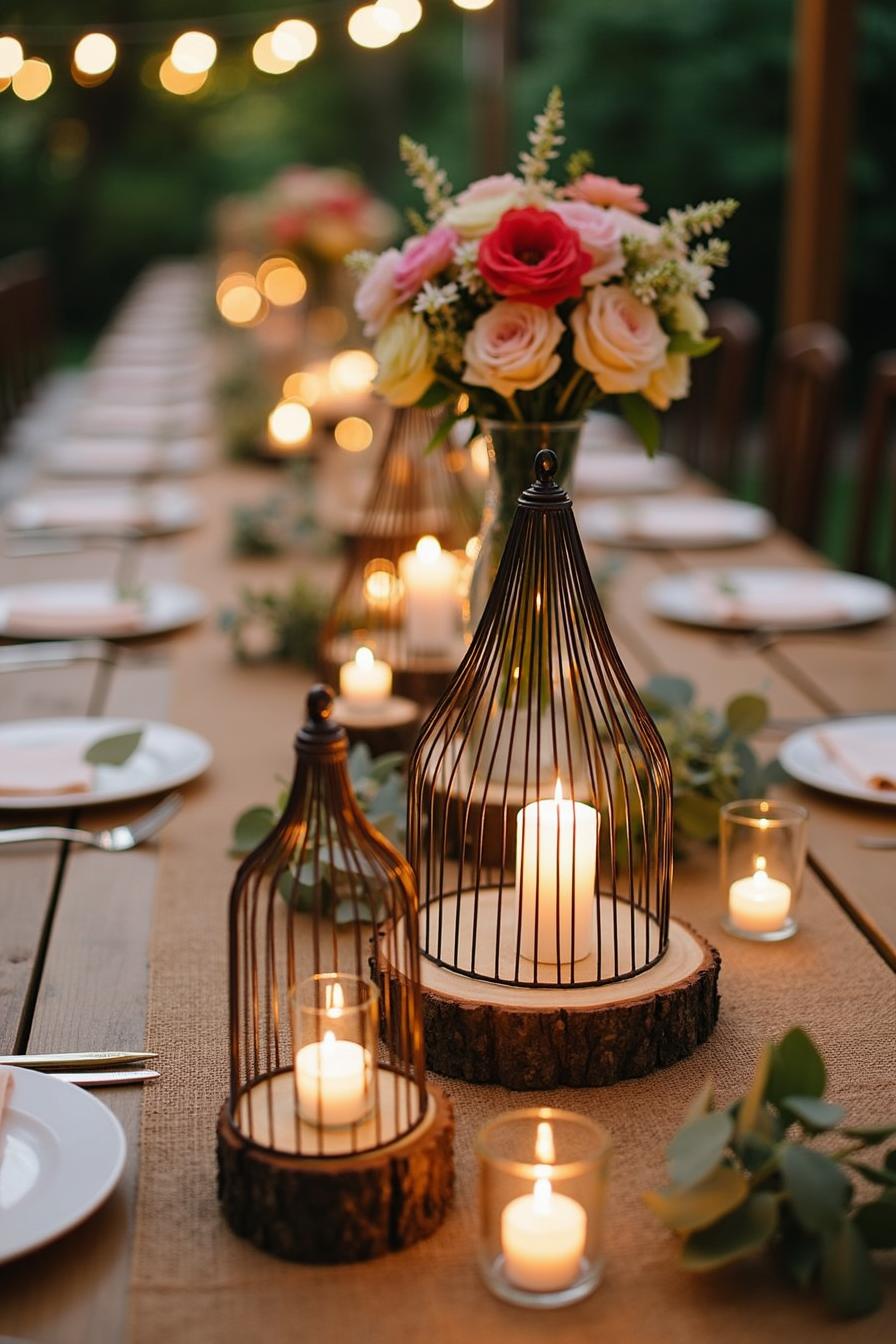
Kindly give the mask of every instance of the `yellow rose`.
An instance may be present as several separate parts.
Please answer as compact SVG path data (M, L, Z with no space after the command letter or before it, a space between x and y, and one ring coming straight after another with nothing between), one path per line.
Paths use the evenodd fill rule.
M681 293L675 297L669 312L672 326L674 330L683 332L697 339L703 338L708 325L708 319L705 311L691 295Z
M480 179L458 195L455 204L446 211L440 222L452 228L463 239L479 239L496 227L501 217L507 210L521 206L525 203L526 191L523 183L511 174L504 174Z
M394 406L410 406L415 404L436 379L432 364L428 330L422 317L403 308L390 320L377 337L373 352L379 367L374 387Z
M687 396L690 389L690 359L684 354L670 354L662 367L652 373L648 382L642 390L642 395L660 410L667 410L671 401L682 399Z

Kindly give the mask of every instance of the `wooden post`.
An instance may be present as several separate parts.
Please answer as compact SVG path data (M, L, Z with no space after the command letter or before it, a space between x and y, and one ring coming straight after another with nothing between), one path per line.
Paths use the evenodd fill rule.
M856 0L796 0L795 44L791 110L790 173L781 287L781 323L784 328L812 320L838 321L841 313L856 9Z
M463 58L471 96L473 144L473 160L477 177L509 171L509 117L507 79L511 53L511 40L514 0L495 0L485 11L472 11L464 15Z

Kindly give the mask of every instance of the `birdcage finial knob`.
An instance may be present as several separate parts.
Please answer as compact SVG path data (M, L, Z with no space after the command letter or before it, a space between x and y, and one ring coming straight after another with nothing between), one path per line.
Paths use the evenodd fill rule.
M345 751L346 739L345 731L332 718L335 695L334 689L325 683L318 683L313 686L307 695L307 720L300 730L296 740L296 747L306 752L327 753L338 748L340 752Z
M537 480L539 484L553 484L559 465L557 454L552 449L542 449L536 456L534 467Z
M311 689L307 698L307 709L310 721L316 726L324 723L331 717L335 693L331 687L323 683L317 683Z

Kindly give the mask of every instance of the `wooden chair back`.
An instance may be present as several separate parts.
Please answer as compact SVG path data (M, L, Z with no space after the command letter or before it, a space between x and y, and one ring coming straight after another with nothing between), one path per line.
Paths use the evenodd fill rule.
M886 351L877 356L872 365L863 420L858 467L857 495L851 540L850 563L857 571L867 573L879 572L891 582L896 582L896 470L890 470L888 487L888 449L896 435L896 351ZM881 506L885 513L883 546L878 546Z

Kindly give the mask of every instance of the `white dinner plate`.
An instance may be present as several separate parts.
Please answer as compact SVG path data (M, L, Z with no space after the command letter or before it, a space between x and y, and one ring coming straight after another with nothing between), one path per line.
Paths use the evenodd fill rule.
M864 742L878 744L883 731L896 738L896 715L872 715L849 719L839 719L805 728L786 739L779 752L780 763L793 778L814 788L843 797L896 807L896 792L863 786L826 751L819 737L819 732L832 740L860 746Z
M644 595L649 610L668 619L705 628L747 630L763 629L788 630L837 629L884 619L895 609L896 595L888 585L864 576L826 570L771 568L734 568L670 575L650 583Z
M180 485L160 483L141 487L125 486L58 486L37 490L12 503L6 511L5 520L10 528L21 530L59 529L71 532L113 533L134 530L151 535L181 531L197 525L202 515L196 497Z
M154 475L184 475L198 473L206 464L208 453L208 440L200 437L154 440L136 436L132 437L67 438L57 443L48 452L44 465L50 474L74 478L103 478L114 477L129 478Z
M83 718L29 720L0 724L0 754L6 745L15 747L46 746L63 742L75 743L83 753L96 741L142 728L143 736L135 753L121 767L95 766L93 788L88 791L44 796L31 794L0 796L0 810L43 810L49 808L71 808L129 800L175 788L201 775L210 765L213 755L211 745L197 734L174 725L158 722L142 722L136 718Z
M206 614L207 604L202 594L196 589L180 584L154 581L141 586L139 594L140 612L138 622L125 628L114 621L103 624L102 609L121 602L115 584L102 581L73 581L69 582L41 582L0 587L0 637L20 640L90 638L109 639L153 635L171 631L197 622ZM63 621L60 627L52 626L52 612L61 610L73 616L81 609L88 609L96 616L89 625L79 622L73 626ZM25 609L25 619L16 621L17 609ZM32 609L40 619L32 622L28 618Z
M0 1264L45 1245L81 1223L109 1197L121 1177L126 1155L126 1139L120 1122L104 1104L86 1090L41 1072L12 1067L13 1089L0 1124Z
M89 437L144 435L148 437L200 435L209 432L211 425L211 408L206 400L141 402L135 400L127 401L124 392L119 399L83 403L75 414L73 427L78 436Z
M645 451L642 443L634 431L622 417L606 411L595 410L588 413L581 432L580 445L581 452L629 450L641 453Z
M736 500L686 496L682 497L598 502L584 505L576 509L580 531L586 540L603 544L647 549L708 548L749 544L759 541L771 531L774 522L767 511L754 505Z
M574 467L572 490L574 498L577 494L618 495L639 494L658 494L673 490L681 484L684 473L680 462L671 456L662 454L652 459L643 451L607 450L580 454Z

